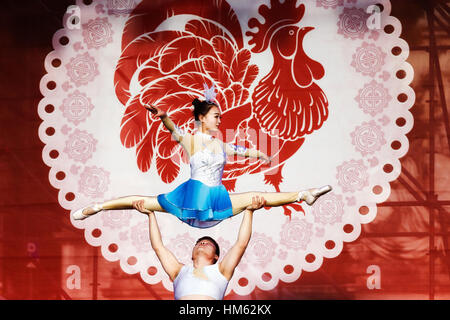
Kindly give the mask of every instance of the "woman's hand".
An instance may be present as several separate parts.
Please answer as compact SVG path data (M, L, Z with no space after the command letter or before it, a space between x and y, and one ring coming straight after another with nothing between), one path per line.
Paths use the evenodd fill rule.
M263 197L256 196L252 198L252 204L245 208L248 210L252 210L251 211L257 210L261 208L266 205L266 201Z
M260 152L260 154L258 158L263 160L266 164L270 164L272 160L272 157L269 157L265 154Z
M144 207L144 200L142 199L143 200L133 201L132 204L133 208L134 208L140 212L146 214L153 214L154 212L149 210Z
M161 118L166 116L166 112L161 110L161 109L155 106L149 105L145 105L144 107L151 112L154 116L161 117Z

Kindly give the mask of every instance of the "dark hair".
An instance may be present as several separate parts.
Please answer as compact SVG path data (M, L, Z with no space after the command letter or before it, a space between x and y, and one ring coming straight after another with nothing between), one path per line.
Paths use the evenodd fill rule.
M196 246L200 241L205 240L207 240L211 242L212 242L215 247L215 254L218 256L220 256L220 251L218 243L212 238L208 236L203 236L196 241ZM217 261L215 258L214 263L218 262Z
M194 115L196 121L200 121L199 116L201 115L206 116L210 109L215 106L218 107L215 103L206 101L207 100L201 101L197 98L195 98L192 103L192 104L194 107L193 115Z

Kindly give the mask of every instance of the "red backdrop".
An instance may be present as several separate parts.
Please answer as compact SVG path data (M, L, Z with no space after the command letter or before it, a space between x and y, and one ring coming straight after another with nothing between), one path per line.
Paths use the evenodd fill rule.
M391 184L393 192L387 202L381 205L375 221L362 227L362 233L358 240L344 245L343 251L337 258L326 260L318 271L312 273L304 272L300 279L292 283L280 283L274 290L264 291L257 289L248 296L228 295L226 299L450 299L450 266L448 229L450 206L448 174L450 167L449 131L447 110L449 73L449 60L447 52L450 44L448 22L439 11L432 8L429 1L393 0L391 14L401 20L403 27L402 38L408 42L411 52L408 61L416 71L412 86L416 93L416 105L411 109L415 119L414 129L407 135L410 141L409 153L402 159L403 171L399 179ZM57 190L50 186L48 178L49 168L44 165L41 154L43 146L37 134L41 121L37 113L37 105L42 97L39 91L39 81L45 73L43 62L46 55L52 50L51 37L62 25L62 17L72 1L30 1L7 1L0 12L1 38L0 68L1 72L0 149L0 296L5 299L172 299L172 294L159 285L149 286L137 275L126 275L116 263L111 263L102 258L98 248L89 246L83 239L83 231L73 228L66 212L57 202ZM84 270L79 289L65 267L68 261L74 261ZM434 33L430 33L429 18L434 19Z

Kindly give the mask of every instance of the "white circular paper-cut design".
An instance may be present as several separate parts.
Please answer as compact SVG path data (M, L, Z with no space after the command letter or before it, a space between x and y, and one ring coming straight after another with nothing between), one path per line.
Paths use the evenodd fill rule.
M41 79L40 88L44 97L39 103L38 112L43 121L39 129L39 137L44 142L43 161L50 167L49 182L60 191L58 199L62 207L72 211L90 204L128 195L156 195L170 191L190 177L186 156L157 121L141 108L144 103L158 103L185 130L193 130L190 105L193 98L202 96L200 82L215 83L223 119L221 125L235 133L226 137L228 142L260 148L255 132L279 147L272 154L275 160L272 168L263 167L259 162L231 158L224 171L224 185L232 192L261 191L295 191L331 183L334 189L311 207L302 204L304 215L297 204L257 211L254 216L254 235L227 289L242 295L249 294L256 286L265 290L273 289L280 281L296 281L303 271L316 271L324 259L338 256L345 242L354 241L359 236L362 224L371 222L376 216L377 204L386 200L390 193L389 182L397 178L401 170L399 159L407 153L408 145L406 134L412 129L413 119L409 111L416 98L410 86L414 71L405 61L409 53L408 44L400 38L401 23L390 15L391 6L389 0L310 0L297 5L295 0L246 2L238 1L173 1L156 5L154 1L93 1L88 5L79 0L64 18L65 26L53 36L53 49L45 60L46 75ZM119 261L124 273L140 273L144 281L151 284L162 282L168 290L174 290L149 244L147 217L132 210L103 211L83 221L71 221L75 228L84 229L86 241L93 246L101 246L103 256L110 261ZM185 263L189 263L195 240L204 235L212 236L223 246L222 257L235 241L242 216L230 218L209 229L195 229L168 214L158 213L157 217L165 244ZM367 10L381 3L383 10ZM386 172L382 169L387 165L393 169ZM278 21L285 21L284 25L274 26Z

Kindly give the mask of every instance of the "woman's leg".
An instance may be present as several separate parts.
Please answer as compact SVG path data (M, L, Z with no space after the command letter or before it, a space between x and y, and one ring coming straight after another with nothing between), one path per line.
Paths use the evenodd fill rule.
M312 205L319 197L331 191L332 187L328 185L319 188L315 188L302 191L298 192L251 192L235 194L230 194L230 199L232 203L233 213L235 215L241 213L248 206L252 203L252 198L256 196L263 197L266 201L266 206L273 207L280 206L291 203L301 201L305 201L308 205Z
M133 202L137 201L144 200L144 206L147 210L165 212L165 211L160 205L156 196L127 196L123 197L114 199L101 203L96 204L76 211L73 215L75 220L81 220L102 210L112 210L129 209L133 209Z
M298 201L299 193L297 192L247 192L245 193L230 194L230 199L232 203L233 215L239 214L246 209L252 202L252 198L257 196L262 197L267 201L265 206L272 207L280 206Z
M106 210L129 209L133 209L133 202L137 201L144 200L144 207L149 210L154 211L164 211L158 202L157 197L153 196L127 196L107 201L101 204L100 205L102 210Z

